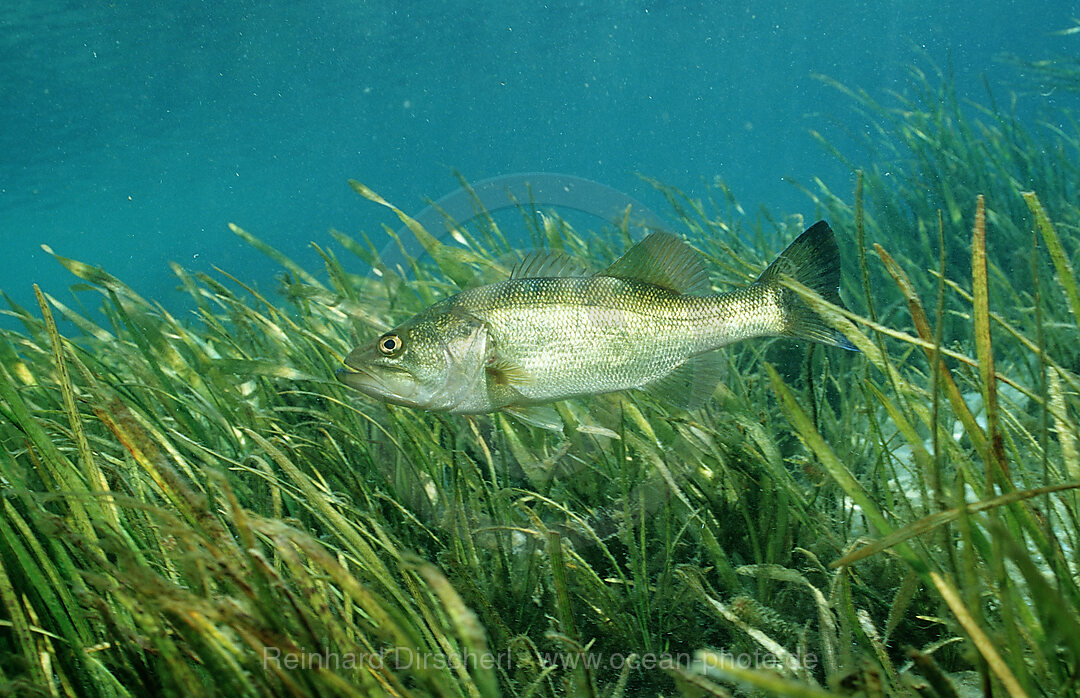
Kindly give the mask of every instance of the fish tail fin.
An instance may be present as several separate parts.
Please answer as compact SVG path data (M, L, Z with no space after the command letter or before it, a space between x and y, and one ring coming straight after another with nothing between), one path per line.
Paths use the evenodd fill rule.
M778 286L782 275L788 276L816 292L826 300L840 307L845 307L839 293L841 267L839 250L832 228L823 220L811 226L789 245L757 279L757 283L763 286ZM780 335L803 338L850 350L857 351L856 347L842 334L831 327L791 290L781 286L783 290L779 302L783 311L784 322Z

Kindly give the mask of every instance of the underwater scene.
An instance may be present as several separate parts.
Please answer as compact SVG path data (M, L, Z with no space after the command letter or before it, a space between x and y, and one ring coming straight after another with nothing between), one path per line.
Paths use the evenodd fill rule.
M953 3L847 0L827 9L782 4L365 2L168 4L15 1L0 18L0 241L0 694L16 696L925 696L929 697L1080 695L1080 7L1072 1Z

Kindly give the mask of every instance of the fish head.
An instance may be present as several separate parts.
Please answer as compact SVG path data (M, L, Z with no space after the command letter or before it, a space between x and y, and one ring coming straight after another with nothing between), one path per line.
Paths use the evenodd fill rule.
M369 396L391 403L428 410L459 411L478 397L476 391L485 389L484 368L490 344L486 324L458 308L440 308L438 304L372 341L355 349L344 359L345 366L336 372L338 380Z

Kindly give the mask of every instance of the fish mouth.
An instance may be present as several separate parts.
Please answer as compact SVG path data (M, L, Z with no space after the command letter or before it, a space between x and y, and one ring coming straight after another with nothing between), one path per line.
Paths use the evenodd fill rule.
M347 365L337 369L334 374L338 381L364 394L381 400L413 407L411 398L417 387L407 371L386 367L351 366Z
M364 386L368 385L366 378L373 377L362 372L353 370L349 368L342 367L335 370L335 376L339 382L358 390L363 390Z

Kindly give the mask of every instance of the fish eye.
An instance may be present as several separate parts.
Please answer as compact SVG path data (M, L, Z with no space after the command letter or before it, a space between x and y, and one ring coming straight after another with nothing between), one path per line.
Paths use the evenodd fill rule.
M387 334L380 338L378 342L378 349L383 355L392 356L400 352L403 346L403 342L399 336L395 334Z

